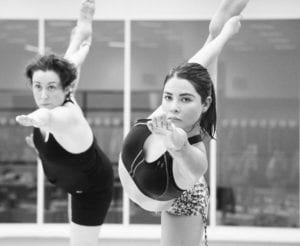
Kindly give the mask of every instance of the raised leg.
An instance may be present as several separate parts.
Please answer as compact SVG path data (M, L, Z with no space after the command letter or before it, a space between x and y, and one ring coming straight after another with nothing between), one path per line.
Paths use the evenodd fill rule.
M246 6L248 4L249 0L222 0L221 4L220 5L213 16L209 25L209 33L211 37L211 38L215 38L218 34L219 35L225 24L231 17L235 16L240 15L243 10Z
M70 41L70 43L67 50L65 54L65 58L68 59L81 48L83 41L91 42L92 30L92 22L95 10L95 0L83 0L81 4L79 16L76 27L72 30Z

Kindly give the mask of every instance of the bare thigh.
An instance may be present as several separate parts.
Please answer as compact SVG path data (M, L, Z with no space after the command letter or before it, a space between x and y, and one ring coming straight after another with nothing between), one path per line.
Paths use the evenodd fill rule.
M203 235L204 227L202 217L201 215L195 216L180 216L172 215L166 212L162 212L161 217L162 230L161 241L161 246L199 246L201 240Z
M72 222L70 222L71 231L70 232L70 246L97 246L98 244L98 238L101 226L85 226L76 224Z

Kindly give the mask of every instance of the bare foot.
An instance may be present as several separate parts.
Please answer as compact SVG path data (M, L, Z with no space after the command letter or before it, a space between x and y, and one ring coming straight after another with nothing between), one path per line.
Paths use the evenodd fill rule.
M80 13L79 17L78 22L86 22L91 23L95 12L95 0L83 0L81 4Z
M229 39L234 35L239 32L241 26L241 22L242 16L240 15L232 17L225 23L225 24L222 30L222 34L226 35L227 39Z
M75 54L80 48L81 44L86 41L90 42L91 44L92 30L92 22L95 10L95 0L83 0L80 7L80 11L76 27L72 30L70 39L70 43L64 57L67 59L72 60L72 58Z
M220 33L222 29L225 24L231 17L240 15L243 10L246 6L250 0L223 0L212 18L212 19L209 25L209 31L210 35L214 38L215 37Z
M90 37L92 33L92 22L95 11L95 0L83 0L81 4L80 10L79 17L77 21L77 25L74 31L74 35L77 35L81 40L82 41Z

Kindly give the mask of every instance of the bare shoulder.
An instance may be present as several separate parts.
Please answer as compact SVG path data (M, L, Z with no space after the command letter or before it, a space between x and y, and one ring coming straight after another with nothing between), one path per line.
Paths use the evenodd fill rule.
M70 102L66 102L64 105L54 108L51 113L51 127L53 131L61 131L61 129L68 129L70 130L75 128L80 125L85 124L86 124L86 120L81 109L77 103Z
M205 145L203 141L201 141L192 145L197 148L204 153L206 153L206 149Z

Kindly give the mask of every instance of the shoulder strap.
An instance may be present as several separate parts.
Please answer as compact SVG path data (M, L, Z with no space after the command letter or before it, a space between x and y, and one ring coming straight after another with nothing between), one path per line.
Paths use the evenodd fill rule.
M68 102L70 102L74 104L74 103L71 97L72 97L71 94L72 93L68 93L66 96L64 101L62 105L63 105Z
M189 143L192 145L199 142L203 141L203 140L200 134L198 135L193 136L189 138L188 139Z

